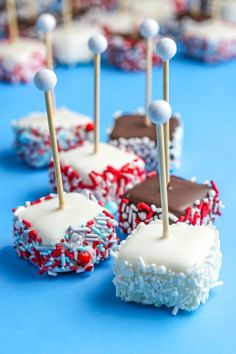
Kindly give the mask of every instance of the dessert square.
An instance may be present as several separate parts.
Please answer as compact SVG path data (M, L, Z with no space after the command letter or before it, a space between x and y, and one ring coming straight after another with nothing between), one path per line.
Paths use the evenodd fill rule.
M47 117L46 113L39 112L35 112L27 116L12 122L13 131L15 136L15 142L14 142L18 156L30 166L36 168L48 166L52 155L50 143L50 138ZM57 134L58 145L59 151L62 151L70 149L83 143L84 141L92 139L93 133L93 121L88 117L64 108L61 108L56 110L55 122Z
M59 209L57 195L49 195L33 202L27 202L25 206L18 207L14 211L13 231L14 237L14 245L19 256L28 260L38 267L40 274L47 273L50 275L57 275L58 273L74 271L78 273L93 270L94 265L105 259L109 256L111 248L116 244L118 240L115 231L116 222L113 216L102 207L90 193L86 195L75 193L65 193L65 209Z
M78 191L79 192L84 189L88 189L94 194L97 199L105 204L109 201L113 201L117 203L124 192L145 179L145 169L144 162L134 154L123 151L105 143L101 143L97 154L93 154L93 144L86 142L80 147L64 152L60 152L60 161L64 187L65 191L70 192ZM50 164L50 182L53 190L55 190L55 177L53 169L53 163Z
M0 80L7 81L15 83L20 82L28 82L32 80L34 76L35 72L41 69L45 66L46 59L45 54L45 48L43 44L38 41L31 39L21 38L12 43L7 40L0 41Z
M158 163L157 142L156 127L152 123L147 127L144 122L145 117L143 113L129 114L125 114L117 113L115 116L113 128L111 130L109 136L110 143L115 146L134 153L145 161L146 169L149 172L157 168ZM178 114L175 114L170 120L169 124L170 128L170 167L172 171L180 167L181 161L183 134L183 129L181 120Z
M223 61L228 60L236 56L236 25L219 19L211 19L206 21L200 22L193 21L189 21L185 23L184 30L182 36L182 40L184 48L184 52L189 56L200 60L206 62L210 63L214 63Z
M183 222L195 225L199 225L212 223L218 215L221 215L222 202L220 201L218 189L213 181L204 184L200 184L171 175L168 191L169 217L171 223L178 222ZM122 196L119 208L119 225L124 233L129 233L134 229L142 222L147 224L156 219L161 219L162 215L160 189L159 179L158 175L152 175L143 182L129 190Z
M88 41L91 36L101 32L100 28L98 26L88 23L73 23L69 25L59 27L54 31L52 35L53 53L56 60L59 64L72 65L77 65L75 64L91 61L93 57L93 53L89 50L88 45Z
M116 287L116 295L125 301L129 302L133 301L145 305L153 305L157 307L164 305L168 307L173 307L172 315L176 315L180 308L182 310L192 311L197 309L199 305L205 303L208 298L211 289L222 284L219 280L219 272L221 267L222 257L220 249L219 232L212 226L199 226L187 225L183 223L174 224L170 226L170 235L166 238L162 238L162 222L158 221L148 225L140 224L138 228L128 237L126 241L122 241L120 249L114 253L115 262L114 271L114 283Z

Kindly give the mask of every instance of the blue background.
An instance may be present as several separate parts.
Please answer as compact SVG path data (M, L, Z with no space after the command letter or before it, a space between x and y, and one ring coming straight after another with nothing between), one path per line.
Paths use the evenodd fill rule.
M215 353L235 353L235 302L236 238L234 225L235 215L235 141L236 129L235 104L236 62L210 67L177 56L171 64L171 101L174 111L180 111L184 120L185 130L183 161L179 175L189 178L195 175L199 181L214 178L220 189L222 199L227 207L217 223L221 233L222 249L224 257L221 277L225 285L212 291L209 301L193 313L180 312L177 317L172 317L170 309L146 307L121 302L115 295L115 289L112 283L112 263L111 259L98 266L90 276L71 274L56 277L38 276L36 268L18 257L12 246L11 228L12 224L11 208L49 193L48 175L46 170L33 170L19 162L11 145L13 138L9 122L32 111L44 109L43 95L36 90L33 85L16 85L0 84L0 174L1 178L0 249L0 354L5 354L92 353L100 354L112 353L116 354L127 353ZM102 140L106 139L106 128L111 127L112 115L116 110L132 111L144 104L144 73L127 74L103 65L102 80L101 124ZM92 115L93 73L91 64L70 69L58 68L57 102L59 106L65 105L75 110ZM153 98L161 98L161 68L154 69Z

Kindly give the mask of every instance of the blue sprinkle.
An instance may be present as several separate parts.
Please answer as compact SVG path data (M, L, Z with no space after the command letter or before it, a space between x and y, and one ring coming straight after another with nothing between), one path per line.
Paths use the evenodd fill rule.
M118 207L116 203L112 201L108 201L105 205L105 209L107 209L107 211L113 215L115 215L117 213L118 209Z
M101 232L94 226L92 226L92 231L96 234L100 236L102 236Z
M62 254L61 257L61 261L62 267L65 267L66 262L65 255L66 254Z

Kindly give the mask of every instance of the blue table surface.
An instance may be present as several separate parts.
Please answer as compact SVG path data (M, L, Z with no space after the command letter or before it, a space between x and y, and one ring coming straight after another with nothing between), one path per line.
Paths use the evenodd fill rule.
M217 66L207 66L178 56L171 64L171 102L174 110L182 113L185 129L184 148L182 166L178 174L187 178L196 176L198 181L214 178L220 189L222 199L226 206L223 216L216 222L221 234L223 257L221 276L225 286L213 290L207 303L192 313L181 312L175 317L171 316L171 309L140 306L126 303L115 297L115 289L112 283L112 260L104 261L90 276L71 274L55 277L39 276L35 267L18 257L12 246L12 219L11 208L49 193L48 170L33 170L19 162L12 147L13 136L9 122L34 110L44 110L43 95L35 89L33 83L26 85L16 85L0 84L0 162L1 192L0 205L1 209L0 266L0 354L9 354L94 353L99 354L112 353L116 354L131 353L215 353L235 354L235 293L236 237L234 228L236 192L234 188L236 167L235 162L236 147L235 138L236 131L235 106L236 61ZM111 126L113 113L117 110L132 111L144 104L144 73L125 73L104 65L102 72L101 101L101 138L106 141L106 129ZM91 115L93 111L93 73L92 64L69 69L61 67L56 70L58 75L57 98L58 107L65 105L73 109ZM153 98L161 98L161 68L154 69L153 88Z

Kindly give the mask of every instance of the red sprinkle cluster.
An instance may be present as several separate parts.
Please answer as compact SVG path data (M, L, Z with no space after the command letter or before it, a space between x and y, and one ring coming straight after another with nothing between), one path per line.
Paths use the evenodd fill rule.
M211 181L209 187L211 187L210 191L206 197L199 201L194 202L191 206L187 207L183 215L173 218L172 222L183 222L194 225L199 224L199 225L206 224L213 222L218 215L221 215L221 211L220 211L222 204L219 198L219 193L218 189L213 181ZM141 202L134 204L127 199L128 198L123 198L120 204L118 214L119 212L119 224L121 228L124 233L129 233L136 228L139 223L143 222L147 224L151 221L155 219L160 219L162 214L160 206L153 206L156 208L153 208L149 205L143 202Z
M79 192L85 189L91 191L98 200L105 204L108 200L112 200L118 202L122 194L127 190L127 186L131 188L138 183L142 182L145 178L145 174L146 175L144 162L139 158L135 158L135 160L125 165L120 169L116 169L111 166L107 166L105 170L101 173L92 170L89 174L90 184L85 184L81 178L78 172L68 165L61 165L62 177L63 175L64 188L66 192ZM51 161L50 166L50 182L52 187L55 192L56 189L55 176L53 166L53 161Z

